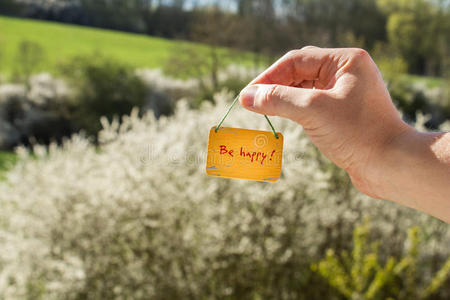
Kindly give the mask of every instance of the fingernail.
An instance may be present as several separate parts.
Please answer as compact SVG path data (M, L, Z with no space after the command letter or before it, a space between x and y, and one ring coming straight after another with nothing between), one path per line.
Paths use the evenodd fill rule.
M249 86L242 90L241 95L241 104L245 107L253 107L254 105L254 101L256 93L258 89L258 87L254 85L250 86Z

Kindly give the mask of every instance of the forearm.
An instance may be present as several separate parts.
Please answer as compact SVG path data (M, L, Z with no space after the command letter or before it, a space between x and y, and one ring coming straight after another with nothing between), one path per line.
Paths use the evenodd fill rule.
M406 131L391 142L385 150L379 164L374 188L378 190L378 194L384 199L393 201L398 203L430 214L450 223L450 133L420 133L412 129Z

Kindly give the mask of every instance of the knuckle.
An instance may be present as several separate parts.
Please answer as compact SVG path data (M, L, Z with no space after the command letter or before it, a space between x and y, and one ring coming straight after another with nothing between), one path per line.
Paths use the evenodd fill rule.
M353 69L366 68L372 61L370 55L366 50L358 48L353 48L349 50L347 50L348 63L349 62L348 66Z
M285 56L287 58L293 58L297 56L298 56L299 52L299 50L291 50L287 52Z
M310 45L308 45L303 47L299 50L304 50L302 51L307 50L317 49L318 47Z
M266 104L269 104L273 102L271 100L278 98L280 95L280 90L278 86L279 85L272 85L269 89L266 94Z
M355 60L362 61L366 61L370 59L370 54L365 50L360 48L357 48L353 49L353 57Z
M279 86L275 85L273 85L269 87L266 93L265 93L261 102L261 105L265 108L270 108L273 104L273 100L279 98L280 96L280 90Z
M319 49L318 47L310 45L306 46L305 46L299 49L294 49L287 52L285 56L288 58L293 58L298 56L302 54L304 54L305 51Z
M322 91L318 91L313 93L308 97L307 103L306 101L306 106L313 109L319 110L323 109L324 106L326 101L324 101L328 98L326 93Z

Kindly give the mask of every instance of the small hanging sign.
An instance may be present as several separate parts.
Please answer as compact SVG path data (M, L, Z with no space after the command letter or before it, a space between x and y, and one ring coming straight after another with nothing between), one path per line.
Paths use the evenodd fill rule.
M282 161L283 141L283 137L281 133L244 129L225 127L212 127L209 136L206 171L208 175L220 177L235 178L268 182L275 182L280 178Z

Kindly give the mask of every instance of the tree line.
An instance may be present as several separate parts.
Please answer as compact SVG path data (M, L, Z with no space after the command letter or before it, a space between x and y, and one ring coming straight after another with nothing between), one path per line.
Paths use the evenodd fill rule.
M450 0L235 0L227 1L211 0L206 3L193 0L51 0L34 1L28 0L2 0L0 4L0 14L41 19L146 34L156 36L202 42L216 47L223 46L254 53L256 66L264 58L273 58L291 49L310 44L327 47L355 46L362 47L383 56L399 57L405 62L408 72L417 74L438 76L445 75L449 68L450 44Z

